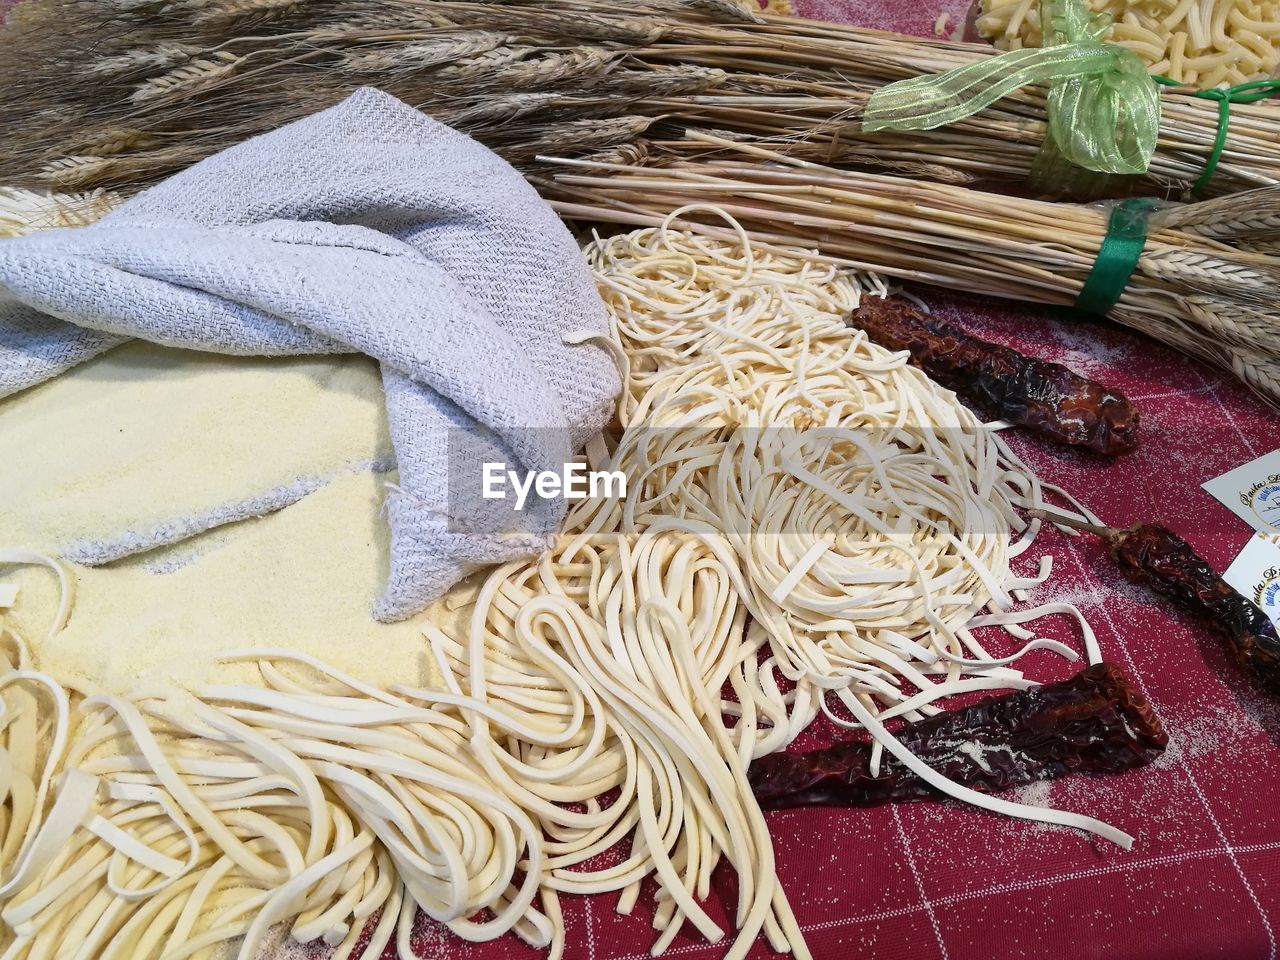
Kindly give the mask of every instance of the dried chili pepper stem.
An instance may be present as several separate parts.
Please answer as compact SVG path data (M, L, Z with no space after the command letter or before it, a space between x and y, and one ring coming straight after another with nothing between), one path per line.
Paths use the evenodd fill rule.
M1059 525L1094 534L1109 541L1120 535L1123 532L1115 528L1089 522L1067 515L1059 514L1036 508L1031 508L1026 511L1029 516Z
M1275 626L1259 607L1228 584L1185 540L1164 526L1144 524L1125 529L1102 526L1040 509L1031 509L1029 516L1099 535L1107 544L1111 555L1128 580L1148 587L1197 617L1208 628L1223 639L1240 667L1267 691L1280 696L1280 639Z

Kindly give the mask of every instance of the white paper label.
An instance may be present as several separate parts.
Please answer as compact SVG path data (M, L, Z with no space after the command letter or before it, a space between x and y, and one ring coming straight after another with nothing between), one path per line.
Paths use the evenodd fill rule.
M1280 543L1268 535L1258 534L1251 538L1223 575L1226 582L1261 608L1279 628L1280 626Z
M1276 450L1203 484L1203 488L1258 531L1280 536L1280 450Z

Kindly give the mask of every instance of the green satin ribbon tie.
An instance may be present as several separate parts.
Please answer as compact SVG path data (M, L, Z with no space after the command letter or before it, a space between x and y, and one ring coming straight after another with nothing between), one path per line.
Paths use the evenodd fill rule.
M1216 138L1201 175L1192 188L1192 193L1199 193L1210 183L1224 154L1230 123L1232 103L1253 103L1280 94L1280 79L1265 79L1240 84L1223 89L1198 90L1192 95L1198 98L1216 100L1219 104L1219 120ZM1154 81L1166 86L1182 86L1180 82L1161 76L1154 76Z
M1147 198L1133 198L1113 206L1108 222L1108 229L1092 268L1075 302L1075 308L1092 314L1105 315L1118 302L1136 269L1146 240L1148 218L1157 201Z
M1011 51L938 74L899 81L880 88L869 99L862 128L867 132L932 129L971 116L1024 85L1048 84L1046 111L1048 124L1045 145L1074 166L1104 174L1129 174L1146 172L1158 137L1160 106L1158 90L1137 56L1126 48L1101 41L1109 26L1108 18L1093 15L1081 0L1043 0L1041 7L1044 41L1042 48Z

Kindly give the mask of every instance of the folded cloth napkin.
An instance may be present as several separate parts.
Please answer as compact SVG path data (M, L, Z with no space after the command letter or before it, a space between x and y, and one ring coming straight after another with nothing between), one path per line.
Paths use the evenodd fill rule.
M557 472L607 420L620 382L609 354L579 335L607 333L607 319L584 260L565 226L514 169L482 145L376 90L364 88L337 106L226 150L144 192L96 224L0 241L0 397L46 380L132 337L176 347L240 355L365 353L379 362L400 481L385 503L392 536L389 581L373 612L381 620L401 619L419 611L459 579L482 566L536 554L547 547L566 511L563 499L535 499L518 518L508 504L476 496L484 463L502 463L512 470ZM244 519L233 504L214 523ZM160 544L134 540L122 552L138 552Z

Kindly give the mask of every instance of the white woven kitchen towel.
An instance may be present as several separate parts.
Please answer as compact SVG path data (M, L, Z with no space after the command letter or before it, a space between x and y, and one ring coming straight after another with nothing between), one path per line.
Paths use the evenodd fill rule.
M374 612L380 620L401 619L420 610L457 580L484 565L535 554L547 546L565 512L564 500L534 500L518 518L506 502L476 496L484 462L505 462L512 470L559 470L606 421L620 383L611 359L599 346L565 344L567 333L606 332L608 323L588 270L571 234L515 170L482 145L380 92L365 88L333 108L231 148L149 189L94 225L0 241L0 396L34 385L132 337L177 347L241 355L366 353L380 363L400 482L387 501L392 550L388 585ZM204 526L243 518L243 506L232 505ZM157 545L138 541L122 552L137 552Z

